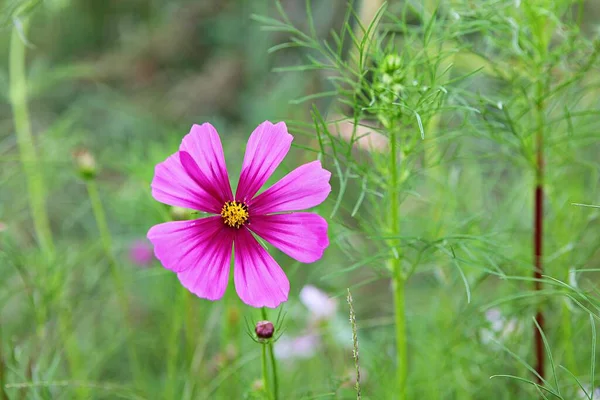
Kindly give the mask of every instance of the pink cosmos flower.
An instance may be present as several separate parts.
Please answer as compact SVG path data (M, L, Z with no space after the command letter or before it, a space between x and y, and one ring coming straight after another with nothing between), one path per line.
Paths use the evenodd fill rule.
M234 196L231 189L220 138L211 124L193 125L189 134L185 136L178 151L156 166L151 192L156 200L174 206L194 209L216 215L194 220L169 222L153 226L147 234L154 247L155 255L167 269L176 272L182 285L202 299L216 300L222 297L228 284L233 247L235 289L242 301L251 306L274 308L288 299L289 280L273 258L257 240L255 236L260 237L289 256L301 262L310 263L319 260L329 243L326 220L315 213L291 212L316 206L325 200L331 189L329 183L330 173L322 168L319 161L310 162L295 169L261 194L256 195L289 151L293 139L283 122L275 124L265 121L256 128L248 140L238 186Z

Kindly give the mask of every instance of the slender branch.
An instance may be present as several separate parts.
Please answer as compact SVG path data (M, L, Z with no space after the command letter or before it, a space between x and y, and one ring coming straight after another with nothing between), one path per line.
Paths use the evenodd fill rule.
M45 207L46 193L44 185L42 170L39 166L39 162L35 148L30 122L27 101L26 54L26 47L23 36L27 32L28 24L28 18L24 17L20 20L15 19L15 25L12 31L10 43L9 69L10 83L10 97L16 134L21 160L26 177L28 192L28 198L37 240L43 252L51 261L54 257L54 245L48 216Z
M399 400L405 400L406 396L407 374L408 373L407 364L406 320L405 307L405 278L402 272L402 267L400 251L397 241L392 242L392 253L390 261L394 295L395 323L396 349L397 398ZM399 182L398 176L397 143L397 134L396 129L393 125L390 129L390 170L389 195L390 235L393 237L398 237L400 233L399 206L398 190Z
M93 179L86 180L87 189L93 212L99 232L102 245L110 266L111 275L120 307L126 319L128 330L127 344L128 356L130 360L132 369L132 374L135 380L140 382L141 378L141 369L133 341L132 329L129 325L130 309L124 282L116 259L112 251L112 244L111 235L108 226L104 209L100 197L96 183Z
M538 292L542 290L542 286L541 279L544 272L543 267L543 214L544 192L543 186L544 174L544 142L543 138L544 132L544 84L540 81L537 86L536 113L538 129L536 133L536 168L535 172L534 205L534 225L533 229L534 253L534 290ZM545 366L545 352L542 334L544 327L544 314L540 305L536 312L535 321L539 327L534 326L534 340L536 363L537 380L538 384L543 384Z

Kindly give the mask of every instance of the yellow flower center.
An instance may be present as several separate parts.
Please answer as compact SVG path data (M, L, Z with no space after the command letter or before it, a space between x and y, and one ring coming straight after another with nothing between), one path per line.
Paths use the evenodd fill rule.
M246 204L241 202L233 201L226 202L221 211L221 215L225 224L231 227L238 229L247 222L249 217L248 208Z

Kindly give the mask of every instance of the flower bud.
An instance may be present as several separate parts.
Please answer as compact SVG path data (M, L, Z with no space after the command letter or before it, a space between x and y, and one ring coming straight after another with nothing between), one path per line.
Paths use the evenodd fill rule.
M97 172L97 167L96 162L94 158L90 152L86 149L80 149L73 152L73 156L77 170L79 174L84 180L88 180L92 179L96 176Z
M269 321L260 321L256 323L256 327L255 330L256 334L259 339L269 339L273 336L274 332L274 325Z
M176 221L185 220L189 219L190 215L191 215L190 210L187 209L182 207L172 206L170 209L170 215L172 219Z
M264 385L264 381L259 379L254 381L251 386L251 390L254 392L264 392L265 388Z

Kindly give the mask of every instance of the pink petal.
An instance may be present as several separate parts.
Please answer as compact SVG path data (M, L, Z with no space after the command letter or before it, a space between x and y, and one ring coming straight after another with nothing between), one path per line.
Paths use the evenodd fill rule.
M152 195L156 200L169 205L193 209L208 212L219 213L224 202L221 202L212 195L202 186L198 184L198 180L192 178L182 164L180 157L181 151L170 156L163 162L156 165L155 174L151 185L152 189Z
M324 250L329 244L327 233L328 224L325 219L316 214L310 213L292 213L290 214L281 214L254 216L248 226L255 233L289 256L301 262L310 263L318 260L322 257Z
M235 198L239 201L247 202L253 197L269 178L289 151L293 137L288 133L285 123L281 122L274 124L266 120L256 128L249 138L247 145L238 186Z
M258 242L247 229L239 229L237 233L234 246L234 278L236 290L243 302L254 307L266 307L275 308L280 304L287 300L290 286L285 274L276 262Z
M233 199L226 166L224 154L219 135L214 127L210 123L205 123L201 125L194 124L191 129L189 134L183 138L180 150L189 153L202 173L207 179L215 193L218 200L222 203Z
M148 238L153 244L156 257L160 260L164 267L178 273L178 277L183 286L199 297L214 300L221 298L225 291L228 283L234 231L224 228L220 215L191 221L185 221L169 222L153 226L148 233Z
M313 161L295 169L250 202L249 207L253 216L258 215L277 212L301 210L313 207L323 202L331 191L329 180L332 173L322 168L320 161Z

